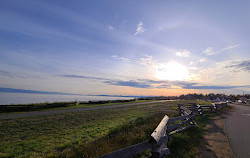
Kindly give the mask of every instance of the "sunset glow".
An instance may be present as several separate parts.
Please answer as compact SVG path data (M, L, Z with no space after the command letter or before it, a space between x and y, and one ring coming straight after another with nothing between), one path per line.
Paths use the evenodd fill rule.
M118 157L180 157L237 157L240 152L245 156L249 158L250 135L249 120L250 109L245 111L237 111L236 107L240 106L244 109L250 108L250 17L250 0L208 0L204 1L172 0L150 1L124 0L0 0L0 150L0 158L5 157L33 158L40 157ZM226 126L234 124L226 120L230 112L233 120L238 113L240 120L233 129L231 133L238 133L234 137L241 146L227 141ZM237 125L241 123L243 129L248 129L241 138ZM247 150L234 153L230 146ZM241 121L243 117L248 118L246 122ZM177 139L171 139L176 132ZM207 126L212 126L211 131L207 130Z
M194 2L186 1L163 1L159 2L147 1L120 1L111 0L98 2L94 1L78 1L74 3L62 0L61 2L50 0L37 1L29 0L25 1L13 0L11 1L1 1L0 10L0 93L8 92L9 100L17 97L11 97L9 93L18 93L21 98L26 93L42 94L75 95L122 95L126 96L169 95L179 95L185 93L220 93L233 94L250 93L249 79L250 75L250 40L249 31L250 25L249 18L245 18L250 13L248 1L198 1Z

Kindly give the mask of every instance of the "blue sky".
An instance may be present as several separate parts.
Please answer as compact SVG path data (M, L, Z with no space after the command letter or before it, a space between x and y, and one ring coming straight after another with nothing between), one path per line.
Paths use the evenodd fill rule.
M0 87L5 88L90 95L99 95L103 94L116 95L176 95L184 93L210 93L210 92L231 94L250 93L249 79L250 75L250 35L250 9L250 1L217 1L213 0L207 1L141 1L117 1L113 0L101 1L84 1L28 0L22 1L18 0L0 1Z

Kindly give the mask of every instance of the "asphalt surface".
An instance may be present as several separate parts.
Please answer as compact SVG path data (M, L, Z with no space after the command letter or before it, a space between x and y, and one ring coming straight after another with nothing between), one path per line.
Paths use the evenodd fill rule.
M249 107L240 105L230 104L233 108L234 107L233 109L229 114L225 121L226 131L227 135L229 139L230 145L235 158L250 158L250 105Z
M9 119L13 119L29 117L36 116L49 115L65 113L78 112L82 111L95 110L100 109L115 108L129 106L142 105L155 103L171 101L173 100L161 100L159 101L144 102L132 103L119 104L113 105L102 106L94 107L85 107L79 108L65 109L53 110L43 111L25 112L17 113L5 114L1 114L0 116L0 120Z

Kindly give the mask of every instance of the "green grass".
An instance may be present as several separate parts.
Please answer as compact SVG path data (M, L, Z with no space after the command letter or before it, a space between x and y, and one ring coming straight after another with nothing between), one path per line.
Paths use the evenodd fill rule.
M233 108L230 106L228 106L215 113L211 113L209 112L205 114L202 116L196 118L196 121L197 125L180 133L175 134L172 136L171 137L168 143L168 146L170 150L171 154L168 156L166 157L173 158L195 158L197 154L199 151L200 144L203 136L204 136L205 132L204 127L208 124L209 124L211 118L217 115L219 115L225 110L229 110Z
M67 109L74 108L91 107L106 106L113 105L124 104L139 103L143 102L147 102L156 101L154 100L136 100L134 101L127 102L115 103L107 103L101 104L95 103L91 104L87 103L83 103L75 105L75 104L68 107L63 107L55 109L53 110L62 109Z
M59 102L49 103L47 102L41 103L23 104L19 104L7 105L6 104L7 108L3 108L2 104L0 107L0 114L12 113L16 113L34 111L41 111L54 110L65 109L78 108L82 108L87 107L85 108L91 107L106 106L110 105L125 104L136 103L145 102L156 101L154 100L128 100L125 102L124 103L121 99L120 102L115 100L114 101L110 100L111 101L105 101L102 103L98 103L98 101L94 102L95 101L89 102L83 102L79 103L73 102ZM106 103L104 102L108 102L109 103Z
M196 120L197 125L196 126L179 133L172 135L169 140L168 145L169 148L171 153L168 157L173 158L181 158L179 157L186 158L194 158L199 151L199 146L201 142L200 142L204 134L204 130L203 129L209 121L210 117L214 115L215 114L206 114L206 115L202 117L198 117Z
M86 157L96 157L110 152L142 142L148 139L150 135L156 126L162 118L165 115L161 112L158 112L143 118L141 117L140 117L123 125L117 127L110 131L107 135L96 140L91 142L86 143L82 143L77 147L69 152L62 153L61 155L58 155L58 157L82 157L83 155ZM173 116L173 113L168 115Z
M29 154L38 154L39 152L42 154L51 154L51 151L56 152L61 152L57 149L68 147L79 144L79 142L84 141L89 141L102 136L106 134L112 128L136 117L141 116L146 112L140 112L133 110L126 110L125 112L121 110L96 110L89 112L84 112L60 115L25 119L5 121L1 121L1 135L0 152L9 157L14 157L20 155L24 155ZM32 151L38 151L35 153Z
M82 155L86 155L88 157L93 157L141 142L141 141L146 140L165 114L171 116L175 115L173 111L166 111L174 107L179 103L185 103L188 101L173 101L175 102L160 103L156 103L148 105L141 105L118 108L86 111L54 115L8 120L0 120L0 157L17 157L21 158L38 157L82 157Z
M62 107L66 107L71 106L75 104L75 102L56 102L52 103L44 102L45 103L40 103L24 104L17 104L5 105L1 105L0 108L0 113L18 112L27 111L35 111L39 110L50 109Z

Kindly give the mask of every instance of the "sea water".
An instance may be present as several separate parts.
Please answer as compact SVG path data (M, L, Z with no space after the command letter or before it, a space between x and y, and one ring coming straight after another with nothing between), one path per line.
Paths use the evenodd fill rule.
M0 93L0 105L13 104L24 104L35 103L52 102L77 101L85 101L104 100L115 100L134 99L131 97L116 97L110 96L112 97L106 96L93 96L75 95L63 95L45 94L34 94L16 93Z

